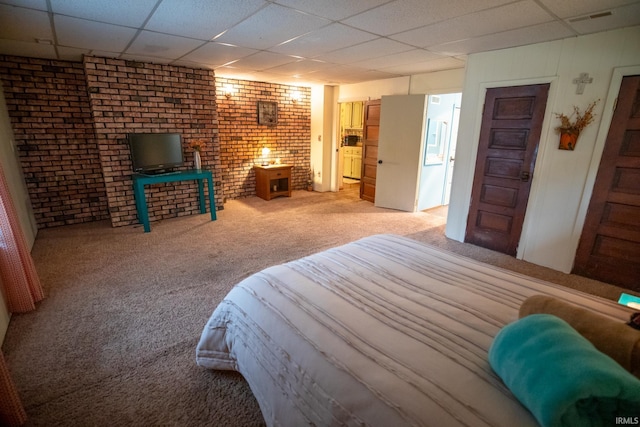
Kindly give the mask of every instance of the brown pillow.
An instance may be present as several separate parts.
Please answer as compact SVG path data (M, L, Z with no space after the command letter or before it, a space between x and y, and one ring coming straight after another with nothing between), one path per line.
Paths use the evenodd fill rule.
M541 313L554 315L564 320L594 345L600 351L608 355L636 377L640 378L640 331L633 328L629 325L606 318L598 314L551 297L540 295L535 295L524 301L519 309L519 318L532 314L537 314Z

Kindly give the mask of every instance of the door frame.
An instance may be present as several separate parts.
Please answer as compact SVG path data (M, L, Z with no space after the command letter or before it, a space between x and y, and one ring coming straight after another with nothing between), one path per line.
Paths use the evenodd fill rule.
M606 98L599 128L596 136L594 148L585 183L584 189L576 217L576 220L572 234L571 249L574 261L575 257L586 219L588 209L592 196L597 174L604 150L614 112L615 105L618 97L622 81L625 76L640 75L640 66L628 66L624 67L614 67ZM575 262L572 263L572 269Z
M465 210L459 214L450 209L447 223L456 223L456 229L448 228L446 232L447 237L463 242L465 237L467 223L469 215L469 210L478 151L481 130L483 113L487 89L516 86L523 86L541 84L549 84L549 91L541 131L541 137L536 158L536 165L543 165L547 163L548 152L558 144L556 139L546 137L551 132L554 125L555 116L551 108L553 101L558 97L558 76L546 76L546 77L500 81L490 81L482 82L478 85L477 100L473 133L473 150L469 153L457 153L458 173L462 171L470 175L463 177L457 176L454 171L454 180L462 179L465 184L464 197L466 201ZM531 218L535 218L535 210L539 203L543 178L545 174L541 168L533 177L516 257L523 260L529 236L536 231L531 224ZM464 90L461 107L461 120L465 107ZM461 221L457 215L463 215L465 220Z

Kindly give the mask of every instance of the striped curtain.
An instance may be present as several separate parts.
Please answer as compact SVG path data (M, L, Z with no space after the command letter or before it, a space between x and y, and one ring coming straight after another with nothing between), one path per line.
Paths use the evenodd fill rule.
M21 313L30 311L35 309L35 303L43 299L43 292L38 275L18 219L3 170L0 164L0 277L5 288L5 294L9 311L13 313Z
M0 350L0 425L7 426L20 426L26 422L26 413L6 365L2 352Z
M4 293L9 311L15 313L20 313L35 310L35 303L43 299L43 292L37 272L18 219L9 190L2 166L0 165L0 280L4 287ZM26 420L26 415L15 386L11 378L2 353L0 350L0 424L12 426L24 424Z

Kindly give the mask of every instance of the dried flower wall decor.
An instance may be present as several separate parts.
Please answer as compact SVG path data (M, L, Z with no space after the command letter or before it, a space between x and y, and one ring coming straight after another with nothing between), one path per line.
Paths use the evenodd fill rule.
M572 114L568 116L563 113L555 113L557 118L561 120L561 125L555 128L560 135L560 143L559 148L565 150L574 150L577 143L577 139L583 129L595 120L595 115L593 111L595 107L600 100L598 99L588 105L584 112L581 112L579 108L574 105Z

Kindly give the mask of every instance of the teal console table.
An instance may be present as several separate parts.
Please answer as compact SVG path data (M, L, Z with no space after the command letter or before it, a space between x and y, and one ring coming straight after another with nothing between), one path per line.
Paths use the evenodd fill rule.
M207 180L208 188L208 198L212 221L216 221L216 215L214 199L214 192L212 172L207 170L187 170L177 172L154 175L134 174L132 178L137 214L140 221L143 225L145 232L150 232L150 224L144 186L152 184L192 180L196 180L198 185L200 211L202 214L206 213L206 207L204 193L204 180Z

